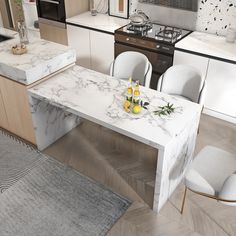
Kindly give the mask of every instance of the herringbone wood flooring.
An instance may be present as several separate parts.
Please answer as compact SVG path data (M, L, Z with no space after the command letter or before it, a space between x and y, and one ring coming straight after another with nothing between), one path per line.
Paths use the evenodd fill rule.
M183 195L183 186L179 186L170 199L157 216L144 201L151 202L153 191L153 176L157 153L152 149L140 144L137 151L137 144L112 132L90 123L85 123L77 128L48 148L45 152L50 155L108 186L114 190L132 199L134 202L130 208L118 222L114 226L107 236L153 236L186 235L195 236L199 235L206 236L236 236L236 208L223 205L213 200L188 192L183 216L179 212ZM198 136L196 148L196 153L206 145L213 145L221 148L236 154L236 125L231 124L202 114L200 126L200 132ZM121 161L124 157L123 153L127 154L129 159ZM145 181L138 181L141 179L145 179ZM117 150L121 150L122 146L122 153Z

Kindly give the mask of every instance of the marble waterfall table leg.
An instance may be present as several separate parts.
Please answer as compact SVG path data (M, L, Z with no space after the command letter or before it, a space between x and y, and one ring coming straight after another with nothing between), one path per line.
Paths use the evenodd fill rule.
M188 124L187 124L180 134L176 135L168 145L158 150L158 156L155 185L153 209L155 212L159 212L160 210L166 202L182 180L187 169L192 160L194 152L199 122L199 114Z
M66 134L72 129L78 125L80 121L78 116L69 113L58 107L51 105L48 103L29 96L30 105L34 128L35 132L37 147L40 151L44 149Z

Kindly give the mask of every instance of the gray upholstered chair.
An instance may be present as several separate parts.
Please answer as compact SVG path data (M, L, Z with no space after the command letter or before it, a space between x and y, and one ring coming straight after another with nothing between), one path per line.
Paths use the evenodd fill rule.
M206 83L205 78L202 77L198 70L191 66L187 65L176 65L171 67L159 78L157 88L158 91L162 92L182 98L186 100L187 100L204 105L205 96L206 90Z
M139 80L140 85L142 85L146 87L150 87L150 83L152 74L152 66L148 59L144 54L137 52L132 51L128 51L122 53L118 55L114 61L112 63L110 69L110 75L120 79L128 80L131 76L134 81Z
M186 174L185 179L185 187L186 185L181 212L183 213L184 206L187 190L188 189L196 193L219 201L224 204L232 206L236 206L236 155L234 155L218 148L211 146L207 146L201 150L192 163Z

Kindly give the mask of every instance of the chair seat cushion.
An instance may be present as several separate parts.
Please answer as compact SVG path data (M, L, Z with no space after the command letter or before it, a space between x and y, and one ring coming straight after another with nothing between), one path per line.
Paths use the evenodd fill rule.
M191 190L210 195L217 197L222 189L223 186L226 179L236 171L236 156L232 154L218 148L210 146L206 146L205 148L201 150L194 160L186 174L185 181L186 186Z

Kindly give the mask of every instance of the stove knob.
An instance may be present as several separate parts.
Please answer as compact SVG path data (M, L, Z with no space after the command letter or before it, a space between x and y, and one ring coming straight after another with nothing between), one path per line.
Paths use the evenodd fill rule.
M160 45L156 45L156 48L159 49L160 47Z
M131 38L126 38L126 41L129 41L130 39Z

